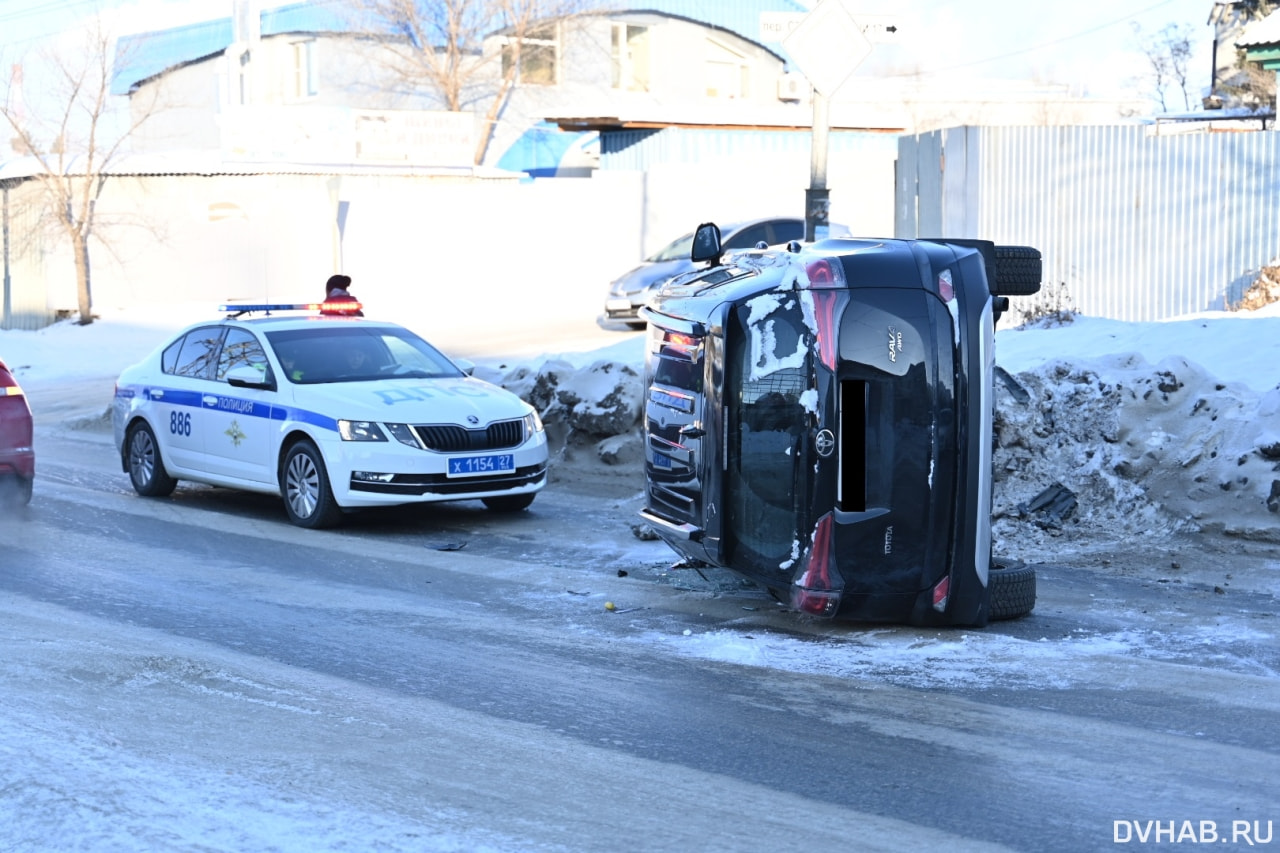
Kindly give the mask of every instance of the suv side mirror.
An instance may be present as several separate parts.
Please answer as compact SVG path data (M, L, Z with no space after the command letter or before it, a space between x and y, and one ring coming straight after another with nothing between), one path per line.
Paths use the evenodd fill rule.
M719 265L722 252L721 235L719 228L713 223L704 223L696 228L691 250L691 260L695 263L706 261L711 266Z

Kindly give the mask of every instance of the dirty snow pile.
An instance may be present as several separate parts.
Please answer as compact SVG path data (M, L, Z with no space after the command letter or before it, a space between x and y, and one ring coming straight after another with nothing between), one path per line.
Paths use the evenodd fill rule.
M1274 304L1264 311L1242 314L1208 314L1163 323L1131 324L1069 316L1065 326L1034 325L997 334L997 361L1008 375L997 379L995 535L1007 554L1043 545L1046 539L1066 533L1109 541L1157 540L1174 531L1214 533L1280 542L1280 312Z

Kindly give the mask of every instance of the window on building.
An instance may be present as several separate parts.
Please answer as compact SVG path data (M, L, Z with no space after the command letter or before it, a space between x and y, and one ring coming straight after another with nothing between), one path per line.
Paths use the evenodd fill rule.
M614 23L612 27L612 88L636 91L648 91L650 82L650 50L649 29L646 27L622 23Z
M558 47L557 28L555 23L547 26L529 30L519 44L519 67L515 78L518 83L534 85L554 85L557 81L557 63ZM504 75L511 69L517 46L516 39L509 39L502 49L502 64Z
M316 51L316 44L314 40L297 41L292 44L294 73L294 96L300 99L315 96L318 92L315 55Z
M708 49L706 68L706 95L715 98L746 98L750 96L750 66L746 57L737 51L714 39L708 39L707 45Z

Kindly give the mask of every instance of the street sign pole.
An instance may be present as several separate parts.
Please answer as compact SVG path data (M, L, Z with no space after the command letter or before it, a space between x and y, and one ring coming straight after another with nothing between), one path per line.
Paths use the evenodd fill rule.
M810 184L805 197L805 240L809 242L829 236L829 191L827 187L827 168L829 125L828 100L826 95L815 90L813 94L813 112Z
M813 113L810 186L805 193L806 242L829 237L829 191L827 187L827 162L829 127L829 100L871 51L872 47L859 25L840 0L822 0L781 42L810 82L813 90Z

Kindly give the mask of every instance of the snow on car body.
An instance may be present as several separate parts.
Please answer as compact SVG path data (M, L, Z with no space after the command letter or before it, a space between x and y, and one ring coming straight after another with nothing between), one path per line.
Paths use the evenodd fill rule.
M525 509L546 482L548 454L545 435L536 410L512 393L470 376L414 333L396 324L354 317L288 313L289 309L319 306L228 306L225 320L189 326L118 377L114 399L112 428L122 464L140 495L168 495L180 479L283 496L289 519L301 527L326 527L338 522L344 510L425 502L479 499L494 510Z

